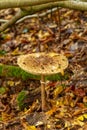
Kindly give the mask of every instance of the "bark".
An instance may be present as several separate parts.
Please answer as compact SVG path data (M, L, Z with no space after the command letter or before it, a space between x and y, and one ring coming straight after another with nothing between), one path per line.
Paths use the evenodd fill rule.
M60 1L58 0L0 0L0 9L14 8L27 6L31 6L35 5L44 4L46 3Z
M81 0L77 1L73 0L74 1L70 0L65 1L67 0L40 0L42 1L38 0L31 0L33 1L29 0L21 0L23 1L19 0L14 0L16 1L10 0L3 0L5 1L1 0L0 1L0 9L13 8L21 7L32 6L44 4L48 4L46 3L50 4L51 2L51 6L53 3L53 6L58 6L62 7L60 6L67 8L76 9L80 10L78 9L83 10L87 10L87 1L86 3L87 0L83 0L79 1Z

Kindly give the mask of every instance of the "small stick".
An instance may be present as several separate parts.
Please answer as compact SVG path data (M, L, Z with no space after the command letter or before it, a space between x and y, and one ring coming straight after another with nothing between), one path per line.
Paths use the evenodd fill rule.
M58 20L59 30L59 41L61 41L61 24L60 15L60 11L58 7L57 8L58 15L56 16L58 16Z

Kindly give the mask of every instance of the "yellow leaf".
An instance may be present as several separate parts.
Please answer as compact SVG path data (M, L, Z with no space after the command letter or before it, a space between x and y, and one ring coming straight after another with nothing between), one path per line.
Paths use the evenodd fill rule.
M41 29L38 34L38 36L41 40L42 39L46 38L50 36L49 32L45 32L45 34Z
M12 53L12 55L15 55L22 54L19 50L18 46Z
M69 121L65 121L65 126L63 127L69 127L71 125Z
M35 126L27 126L26 130L37 130Z
M84 118L86 118L87 120L87 113L83 114Z
M75 105L75 104L73 100L70 104L71 107L74 107Z
M66 112L60 112L60 116L63 117L64 117L65 113Z
M61 98L59 98L56 102L56 106L60 106L64 105L64 100L62 96Z
M14 82L12 81L8 81L7 83L10 87L14 86Z
M68 12L64 14L63 17L65 17L69 16L72 12L72 10L68 11L66 11Z
M76 120L73 120L72 124L73 122L73 126L76 125L78 125L82 127L84 124L85 123L79 120L75 119Z
M47 128L50 129L52 127L49 125L47 125Z
M84 124L85 123L79 120L77 120L77 125L80 124L78 125L83 126Z
M55 90L54 91L54 98L58 98L57 97L63 90L63 86L57 86Z
M80 115L77 119L81 121L84 121L84 116L82 115Z

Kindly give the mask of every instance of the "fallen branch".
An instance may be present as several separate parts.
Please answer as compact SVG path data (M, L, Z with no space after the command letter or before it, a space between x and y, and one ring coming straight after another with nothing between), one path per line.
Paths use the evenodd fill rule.
M38 14L32 14L34 15L29 15L25 16L16 22L17 23L19 23L25 20L26 19L34 18L38 18ZM46 12L39 14L39 16L40 18L45 16L51 13L51 12L55 12L58 8L54 8L51 10L47 10Z
M23 7L30 6L39 5L47 3L59 1L60 0L31 0L33 1L29 0L0 0L0 9L14 8L20 7L18 8Z
M24 21L26 19L34 18L38 18L38 14L35 14L31 15L27 15L22 18L19 18L21 19L16 22L17 24ZM51 10L47 10L46 12L39 14L39 17L43 17L51 13L51 12L55 12L58 8L54 8ZM0 23L5 23L9 21L9 20L0 19Z
M8 20L0 19L0 23L4 23L8 22Z
M21 18L22 18L27 15L31 15L36 13L37 12L47 9L51 9L57 7L62 7L76 10L87 11L87 2L83 2L71 1L60 1L58 2L52 2L45 4L38 5L29 7L24 7L26 8L23 7L10 21L4 24L0 27L0 32L4 31L6 29L10 26L15 23Z

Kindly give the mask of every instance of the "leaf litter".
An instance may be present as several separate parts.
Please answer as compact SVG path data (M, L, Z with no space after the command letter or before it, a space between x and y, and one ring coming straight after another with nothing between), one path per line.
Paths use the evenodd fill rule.
M67 56L69 61L69 65L67 70L71 75L68 80L53 81L48 81L46 87L47 100L48 108L47 112L41 112L40 89L39 85L40 85L39 81L31 79L28 81L23 81L19 78L17 79L13 77L5 77L1 76L0 79L0 130L5 130L3 129L12 130L19 130L23 129L28 130L40 130L44 129L49 130L87 130L87 66L87 28L87 12L83 12L63 9L60 9L61 33L61 39L60 41L59 28L59 20L57 16L58 12L56 11L43 17L38 19L39 18L26 19L22 22L17 24L13 27L8 30L8 32L0 34L0 42L1 40L0 49L0 63L8 65L17 65L17 58L20 54L24 54L41 51L62 53ZM15 13L17 9L8 9L6 10L2 10L0 14L0 18L3 18L7 20L11 18Z

